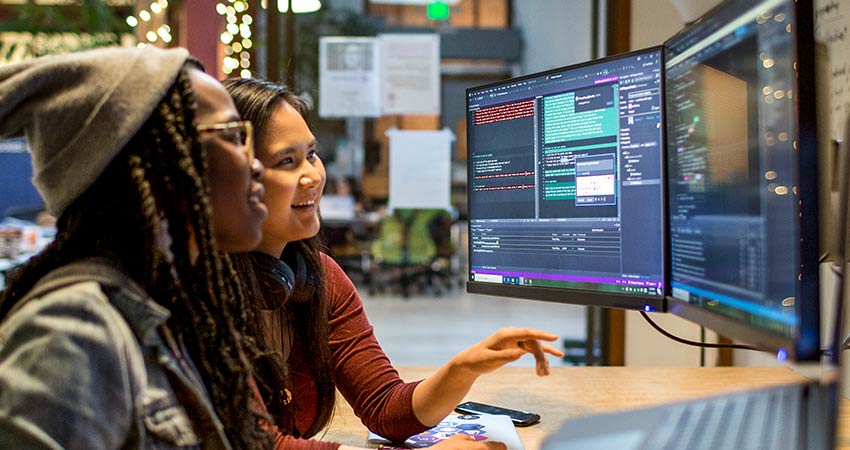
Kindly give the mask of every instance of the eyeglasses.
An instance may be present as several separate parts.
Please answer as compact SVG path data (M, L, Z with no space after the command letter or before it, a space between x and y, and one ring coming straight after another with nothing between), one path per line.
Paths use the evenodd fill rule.
M245 153L249 161L249 165L253 163L254 156L252 123L248 120L241 120L226 123L203 125L198 125L197 130L199 134L212 133L216 133L224 140L238 146L242 146Z

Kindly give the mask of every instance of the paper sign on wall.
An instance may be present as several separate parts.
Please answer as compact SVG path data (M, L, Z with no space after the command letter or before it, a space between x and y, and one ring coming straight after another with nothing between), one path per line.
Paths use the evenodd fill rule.
M382 114L426 114L435 115L440 113L440 43L439 36L435 34L383 34L379 36L380 44Z
M386 133L390 140L389 171L389 208L431 208L450 209L451 161L451 145L456 136L448 129L436 131L420 131L391 129Z
M829 83L831 92L828 97L830 101L830 138L844 139L844 128L847 118L850 113L850 4L843 0L820 0L815 2L815 37L817 41L827 46L829 55Z
M320 41L319 102L319 113L321 117L377 117L381 115L380 94L380 72L378 39L361 37L321 37Z

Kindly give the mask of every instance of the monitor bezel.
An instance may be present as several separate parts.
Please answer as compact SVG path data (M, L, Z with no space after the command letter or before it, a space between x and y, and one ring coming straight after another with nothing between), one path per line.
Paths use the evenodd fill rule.
M796 27L792 28L796 43L795 54L797 65L796 91L798 130L797 170L799 175L798 184L800 204L799 209L800 267L800 279L797 285L797 298L807 298L811 301L795 301L795 307L799 320L795 336L788 336L759 329L740 321L693 305L684 300L673 297L668 288L667 295L668 312L710 329L723 336L753 345L766 351L778 352L785 351L785 355L778 355L778 359L787 359L797 361L814 361L820 359L820 309L818 221L817 136L815 97L815 72L814 51L806 52L815 48L812 0L786 0L793 8ZM665 49L668 43L690 32L702 22L703 18L710 17L730 4L722 3L665 42ZM803 330L815 331L808 339L802 339ZM672 282L672 267L669 265L668 284ZM671 261L669 241L667 247L667 261ZM669 188L665 193L669 198Z
M669 282L668 239L667 235L668 225L667 200L666 189L667 181L666 158L664 154L666 147L666 127L661 128L661 148L662 206L661 210L662 238L662 283L664 295L658 296L639 295L571 288L557 288L472 281L470 267L466 268L466 289L468 293L570 304L623 309L666 312L666 298L669 293ZM662 94L666 84L664 69L665 61L665 54L663 45L657 45L588 61L560 67L472 87L465 89L465 114L468 119L470 92L499 86L509 83L610 62L653 52L657 52L662 69L660 73ZM666 95L661 95L661 119L663 124L666 119ZM467 247L467 261L472 261L472 247ZM471 165L467 160L467 180L471 179ZM471 204L471 189L467 189L467 205ZM470 133L467 133L467 148L470 148ZM468 232L471 225L471 216L467 226Z

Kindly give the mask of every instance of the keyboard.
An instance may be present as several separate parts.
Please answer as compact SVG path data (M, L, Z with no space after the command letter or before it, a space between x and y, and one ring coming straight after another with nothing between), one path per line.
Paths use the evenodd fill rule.
M642 445L641 449L687 450L785 450L790 443L798 442L801 436L798 421L801 415L802 390L795 386L768 390L752 391L663 408L667 410L668 417Z

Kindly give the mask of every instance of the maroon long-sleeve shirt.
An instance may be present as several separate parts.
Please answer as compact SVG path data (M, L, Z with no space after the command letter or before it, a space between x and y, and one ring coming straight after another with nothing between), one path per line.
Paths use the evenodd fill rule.
M414 413L412 403L412 393L419 382L405 383L391 364L374 335L372 326L365 313L362 302L352 282L335 261L323 253L322 258L327 298L329 302L330 338L335 383L337 388L366 427L380 435L391 439L402 440L429 428L419 422ZM296 425L299 430L307 430L317 417L317 388L305 362L309 356L300 352L298 348L292 348L289 363L294 374L293 399L297 410ZM341 444L279 435L276 439L276 449L315 450L334 450Z

